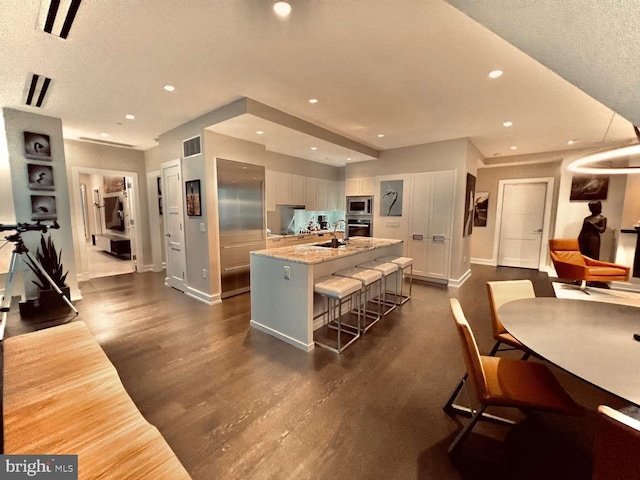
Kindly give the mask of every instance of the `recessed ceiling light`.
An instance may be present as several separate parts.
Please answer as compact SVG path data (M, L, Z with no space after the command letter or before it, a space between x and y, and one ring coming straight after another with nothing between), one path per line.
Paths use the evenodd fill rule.
M162 88L168 92L172 92L175 91L175 87L172 85L166 85Z
M273 9L274 11L279 17L284 18L288 17L291 12L291 6L288 2L284 1L278 1L273 5Z
M490 72L488 76L493 79L494 79L498 78L502 76L504 72L501 70L494 70Z
M316 151L317 149L317 147L310 147L311 150Z
M517 148L517 146L511 146L510 149L512 150L516 150Z
M377 134L378 138L382 138L386 135L382 134L378 134L378 136Z
M129 120L134 120L135 118L135 116L131 114L127 114L126 113L125 118Z
M576 143L578 141L575 139L570 139L567 143L568 145L572 145Z
M110 135L107 133L103 132L102 134L101 132L101 136L104 138L108 138Z
M510 121L506 121L502 123L504 127L509 127L513 126L513 123Z
M256 131L256 134L261 135L265 134L264 133L264 131L260 130Z
M346 157L348 158L345 160L350 161L353 159L351 157Z
M314 98L312 98L308 100L309 103L314 104L318 103L318 100Z

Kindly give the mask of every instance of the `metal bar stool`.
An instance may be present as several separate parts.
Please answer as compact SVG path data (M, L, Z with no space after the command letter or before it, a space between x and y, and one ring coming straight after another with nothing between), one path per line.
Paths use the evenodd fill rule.
M395 301L387 301L387 294L388 276L395 275L396 284L395 292L398 292L398 275L395 274L400 270L397 264L390 262L385 262L376 260L367 262L358 265L358 267L376 270L382 273L382 280L379 294L383 307L380 312L382 316L385 316L395 309L397 305Z
M357 301L359 306L361 300L360 296L362 288L362 282L351 278L332 276L318 278L314 285L314 292L327 299L327 309L313 318L317 318L326 314L325 327L337 329L337 346L335 347L321 341L313 339L315 344L339 354L356 340L360 337L360 312L358 308L358 327L355 332L343 329L342 320L342 304L348 301L351 302L354 296L358 297ZM341 336L344 333L348 334L351 338L347 343L343 344ZM336 309L338 310L336 318Z
M376 259L378 261L395 263L399 269L398 273L402 272L402 277L404 277L407 267L409 270L409 295L403 295L404 278L400 279L400 291L398 294L397 288L395 293L393 293L396 299L396 304L401 305L407 302L411 298L413 277L412 273L413 259L409 257L393 256L387 256Z
M382 309L380 296L378 296L378 311L367 310L367 305L369 301L373 299L372 293L374 285L381 285L382 273L376 270L367 269L358 267L352 267L334 272L334 276L346 277L360 281L362 290L361 301L357 309L362 312L362 326L361 333L365 332L372 326L379 321L381 317L380 313ZM346 324L345 326L353 328L352 325ZM366 322L369 318L369 323Z

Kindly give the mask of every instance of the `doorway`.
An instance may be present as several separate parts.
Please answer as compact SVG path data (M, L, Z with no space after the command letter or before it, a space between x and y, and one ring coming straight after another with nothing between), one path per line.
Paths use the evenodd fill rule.
M137 272L137 259L141 258L139 233L136 228L136 220L139 216L139 191L136 173L119 171L77 167L72 169L73 191L73 214L76 220L74 224L74 245L76 252L78 281L86 281L97 278Z
M553 178L537 178L533 179L525 179L503 180L499 181L496 220L497 233L495 237L494 252L494 257L498 266L505 266L543 270L546 264L550 223L550 216L553 192Z

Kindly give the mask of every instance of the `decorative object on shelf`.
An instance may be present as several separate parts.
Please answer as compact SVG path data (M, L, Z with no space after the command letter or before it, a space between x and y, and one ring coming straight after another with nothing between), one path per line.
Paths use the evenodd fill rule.
M380 195L381 199L380 204L380 216L402 216L403 184L403 180L392 180L388 181L380 181Z
M609 180L609 176L595 175L573 176L571 186L570 201L601 200L607 199Z
M473 225L474 201L475 195L475 191L476 177L467 172L467 175L465 201L464 219L463 232L464 237L468 236L472 233Z
M473 225L479 227L487 227L488 206L489 196L489 192L476 192L475 196L474 209L474 218Z
M187 212L187 216L201 216L200 186L200 180L192 180L186 182L186 190Z
M109 193L120 192L126 190L126 185L124 177L113 177L103 176L103 182L104 194Z
M49 190L53 191L55 188L54 184L53 171L52 167L48 165L27 164L29 188L32 190Z
M38 160L51 160L50 137L47 135L39 133L28 132L24 132L24 145L26 158Z
M33 220L56 220L57 216L56 201L55 196L37 195L32 195L31 198L32 213L31 218Z

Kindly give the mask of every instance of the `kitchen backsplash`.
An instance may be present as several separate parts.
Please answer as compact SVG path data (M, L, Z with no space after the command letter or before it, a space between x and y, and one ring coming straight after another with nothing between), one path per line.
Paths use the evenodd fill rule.
M345 220L345 212L337 210L333 211L318 211L296 210L294 214L294 227L296 232L304 232L308 230L317 230L321 229L320 221L319 217L325 216L327 221L329 230L333 230L336 220ZM340 231L344 230L344 224L341 223L338 227Z

